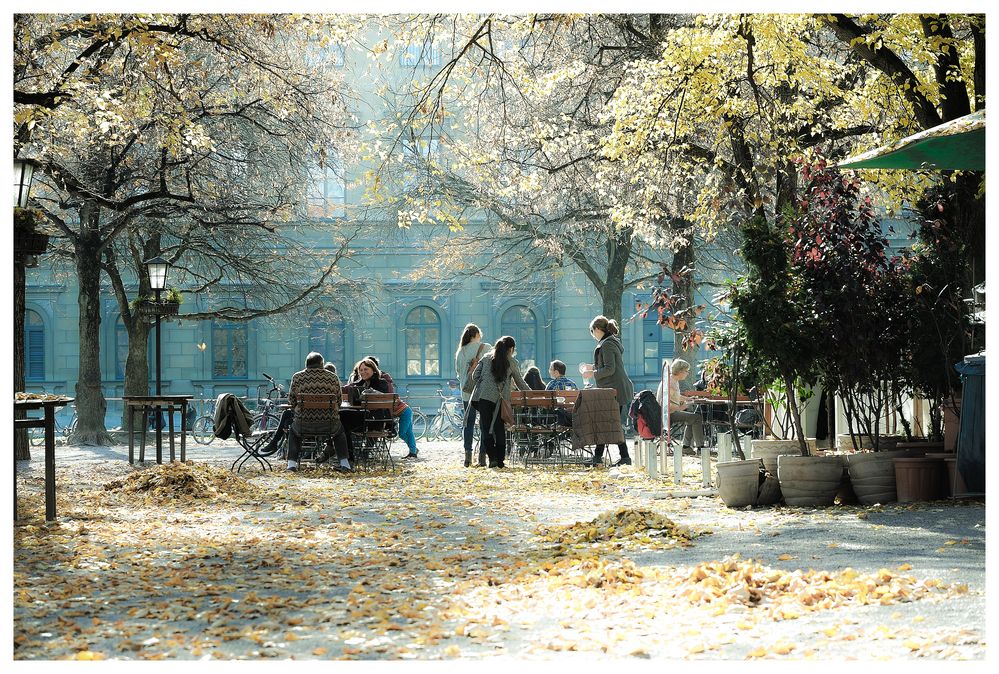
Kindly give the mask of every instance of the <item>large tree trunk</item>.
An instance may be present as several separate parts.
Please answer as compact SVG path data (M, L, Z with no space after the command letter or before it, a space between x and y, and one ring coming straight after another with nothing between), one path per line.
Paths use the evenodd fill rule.
M88 229L84 223L81 235L75 243L75 259L79 284L78 304L79 308L79 373L76 388L76 406L78 418L76 429L69 440L75 444L102 445L112 444L105 425L106 401L103 395L100 362L100 326L101 322L100 299L101 250L99 233L94 229Z
M24 330L26 291L26 274L22 256L17 254L14 265L14 392L20 392L25 390L25 359ZM14 456L16 460L27 460L31 458L26 429L20 429L15 432ZM14 419L26 418L26 412L22 410L16 410Z
M606 318L616 320L620 327L622 319L622 299L625 288L625 276L631 252L633 232L630 228L617 232L616 238L610 235L607 242L608 256L606 279L601 291L602 313Z

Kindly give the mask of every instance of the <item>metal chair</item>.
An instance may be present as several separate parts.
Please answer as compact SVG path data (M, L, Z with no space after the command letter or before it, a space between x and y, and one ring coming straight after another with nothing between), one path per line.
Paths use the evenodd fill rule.
M362 432L357 434L362 442L354 443L355 455L358 465L369 471L376 464L385 469L396 470L390 451L392 442L397 436L397 425L391 414L399 403L399 397L395 393L362 395L361 406L365 412Z

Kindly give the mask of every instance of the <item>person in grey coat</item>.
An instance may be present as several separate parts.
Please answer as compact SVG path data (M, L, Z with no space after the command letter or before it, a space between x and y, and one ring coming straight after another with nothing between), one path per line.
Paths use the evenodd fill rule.
M519 371L519 364L514 357L516 344L512 336L503 336L497 342L491 351L482 357L472 374L472 380L474 384L471 401L479 413L482 444L489 458L489 468L503 468L506 454L506 437L505 426L500 414L500 398L510 402L513 384L520 390L531 390Z
M492 347L489 343L482 341L482 333L479 327L473 323L469 323L464 328L455 357L455 370L459 380L459 387L462 391L462 399L464 410L464 423L463 436L465 457L463 466L467 467L471 466L476 410L470 403L472 389L468 384L471 375L482 356L489 352ZM486 455L483 448L479 450L478 465L486 466Z
M590 326L591 335L598 343L594 352L593 365L581 374L585 378L593 378L598 388L614 388L617 393L617 401L622 417L625 409L631 404L634 393L634 387L625 369L623 357L624 347L620 340L617 322L600 315L592 320ZM620 455L619 460L613 465L631 465L632 461L629 454L626 441L618 444ZM592 465L602 465L605 445L599 444L595 446Z

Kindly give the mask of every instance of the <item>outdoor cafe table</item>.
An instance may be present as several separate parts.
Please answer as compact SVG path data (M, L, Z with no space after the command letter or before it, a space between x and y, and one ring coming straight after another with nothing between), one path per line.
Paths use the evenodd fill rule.
M155 409L158 415L163 408L167 408L170 455L170 462L175 461L175 454L173 412L178 409L181 413L180 436L180 462L186 462L186 441L184 425L186 419L188 402L194 396L190 395L155 395L151 396L123 396L126 413L129 446L128 459L130 464L134 464L134 415L141 412L140 447L139 461L144 462L145 443L148 412ZM157 418L156 441L156 462L162 464L162 430L161 421Z
M74 401L70 398L58 398L60 399L40 400L42 399L14 400L14 412L42 409L44 415L40 418L15 419L14 424L15 434L18 429L37 428L44 428L44 435L45 457L44 461L45 501L45 519L50 522L56 518L55 451L55 410ZM16 460L15 456L14 468L14 519L17 520L17 489Z

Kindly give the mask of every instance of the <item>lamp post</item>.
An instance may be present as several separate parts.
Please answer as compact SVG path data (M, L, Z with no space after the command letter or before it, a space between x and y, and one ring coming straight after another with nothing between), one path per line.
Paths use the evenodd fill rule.
M25 390L25 354L24 331L26 295L26 263L30 254L20 250L23 239L17 211L15 210L14 307L14 391L21 391ZM14 187L14 204L16 209L26 208L36 165L32 160L14 157L13 161ZM15 445L14 450L15 458L25 460L31 457L25 429L19 429L15 434ZM15 418L24 418L26 413L22 410L15 412Z
M165 289L167 273L170 263L161 257L157 256L145 262L148 272L150 287L155 291L155 301L157 308L160 303L160 292ZM158 312L156 316L155 333L156 346L155 353L156 383L156 395L161 395L161 363L160 330L161 317Z

